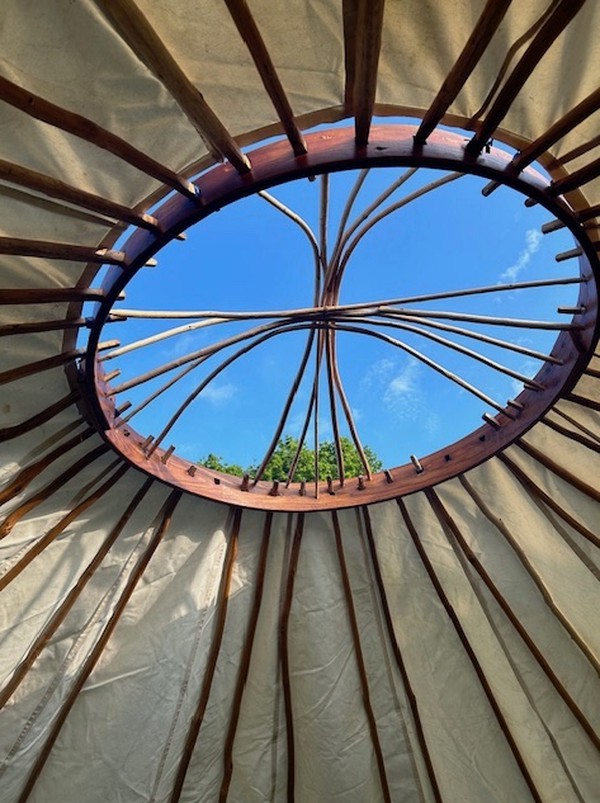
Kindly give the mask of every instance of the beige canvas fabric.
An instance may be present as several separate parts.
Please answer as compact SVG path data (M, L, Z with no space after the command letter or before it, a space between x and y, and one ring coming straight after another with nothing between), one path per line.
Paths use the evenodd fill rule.
M551 411L535 426L518 442L465 475L426 492L360 509L302 515L240 511L176 491L125 465L90 427L75 401L39 418L73 391L62 365L0 386L0 580L12 578L0 591L0 692L19 679L0 711L0 801L113 801L223 801L227 777L229 801L398 801L591 803L600 798L599 709L598 475L600 357L596 355L572 392ZM6 0L0 9L0 76L107 129L174 171L188 176L208 161L206 144L157 76L140 61L99 6L90 0ZM233 136L248 144L280 128L274 108L224 3L138 0L137 4L175 60ZM314 2L255 0L249 4L295 114L303 126L344 117L344 4L327 0ZM375 112L420 115L427 109L468 39L484 3L388 1L385 10ZM0 101L0 157L132 208L163 189L158 181L109 153ZM516 145L534 140L598 87L600 5L590 0L539 63L500 125L505 138ZM95 246L112 242L121 230L105 217L0 181L0 236ZM513 2L490 46L448 112L447 123L465 123L480 108L512 44L531 28L549 3ZM1 255L1 289L75 287L90 280L82 262ZM1 371L55 356L68 346L61 331L0 338ZM555 178L598 160L597 146L561 168L560 157L597 136L599 111L557 142L542 159ZM66 302L49 305L0 306L0 325L61 318L69 312ZM577 209L600 203L598 178L568 196ZM184 761L189 760L179 798L173 797Z

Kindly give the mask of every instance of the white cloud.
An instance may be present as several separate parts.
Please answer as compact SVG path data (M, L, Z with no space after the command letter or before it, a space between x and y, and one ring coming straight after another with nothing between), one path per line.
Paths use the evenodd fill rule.
M172 339L166 341L165 345L160 351L159 358L163 360L170 360L175 359L198 349L199 347L199 341L203 340L203 335L193 332L188 332L176 336Z
M392 402L402 396L413 394L418 390L417 385L417 377L420 371L420 367L416 359L411 358L402 371L393 378L389 383L385 392L384 400Z
M231 383L228 383L220 385L212 383L208 385L201 393L201 398L208 401L216 406L220 406L226 403L236 395L237 389L235 385Z
M536 229L530 229L526 231L525 240L525 246L520 253L518 258L515 263L504 271L498 279L502 282L514 282L517 278L527 267L533 255L538 251L542 235L540 231Z
M375 384L375 385L379 385L387 380L395 368L395 363L392 359L383 358L371 364L362 379L360 383L362 387L368 388Z

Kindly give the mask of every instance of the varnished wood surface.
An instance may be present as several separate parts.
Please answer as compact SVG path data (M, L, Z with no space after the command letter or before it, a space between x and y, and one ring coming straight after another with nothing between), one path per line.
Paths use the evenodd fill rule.
M597 250L562 199L552 199L547 191L548 183L538 174L526 169L517 177L510 169L511 156L494 148L475 159L466 152L461 135L436 131L423 146L414 146L415 126L374 126L367 148L357 148L351 128L318 132L307 137L308 155L297 160L285 140L257 150L253 155L253 178L240 176L230 165L219 166L197 179L204 203L202 207L180 196L173 196L155 214L161 226L161 233L137 229L124 246L129 268L109 268L103 289L106 296L91 331L85 374L89 412L106 439L131 463L167 483L228 504L261 509L295 511L342 508L393 498L434 485L474 467L519 438L547 411L561 394L569 393L588 361L590 350L597 339L597 300L594 273L599 274ZM423 166L448 170L460 170L502 182L544 205L578 237L583 253L580 260L583 279L577 304L583 310L573 318L579 329L560 333L550 356L564 365L545 363L535 380L543 389L527 388L516 398L523 409L506 409L515 420L501 414L458 442L427 456L417 455L422 472L409 463L373 476L371 480L347 479L342 487L338 482L317 484L317 499L312 488L293 483L287 488L280 484L274 496L271 483L259 482L242 491L242 479L199 468L191 477L189 462L172 453L163 463L165 451L159 448L148 458L144 438L128 426L113 429L114 403L106 395L101 366L96 366L95 351L104 318L108 317L115 299L135 272L168 241L193 223L232 202L258 190L299 177L352 168L390 166ZM98 390L94 385L98 370Z

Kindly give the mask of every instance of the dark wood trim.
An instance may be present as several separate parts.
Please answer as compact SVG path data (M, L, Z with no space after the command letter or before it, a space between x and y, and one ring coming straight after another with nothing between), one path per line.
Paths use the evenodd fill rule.
M110 476L105 482L76 506L43 536L36 540L33 546L22 555L18 561L11 566L0 578L0 592L13 580L66 529L66 527L82 513L90 507L117 483L130 468L126 463L121 462L120 466Z
M600 738L547 660L489 575L466 541L460 529L433 489L430 492L433 507L442 525L453 536L464 556L460 561L467 575L469 563L476 571L539 665L556 691L579 723L596 749L600 751ZM545 584L504 522L493 514L482 498L464 477L460 475L459 480L466 491L489 522L498 530L508 543L538 590L545 603L573 641L579 646L583 642L576 631L555 603ZM477 594L475 584L471 583Z
M30 288L16 289L10 288L0 290L0 305L19 305L68 302L101 301L105 299L105 290L98 288Z
M590 94L555 123L541 136L524 148L514 157L511 168L520 171L537 159L588 117L600 108L600 88Z
M169 528L175 508L183 492L176 490L169 495L160 514L161 520L145 551L135 565L106 625L75 679L67 696L51 726L48 734L34 762L17 803L26 803L61 731L63 725L80 692L99 659L149 562Z
M4 707L33 665L38 656L47 645L58 628L63 622L82 592L121 533L136 509L154 482L153 478L148 478L135 495L122 516L110 532L95 556L82 573L61 604L54 612L29 648L9 679L0 691L0 710Z
M231 705L231 715L223 752L223 776L219 794L219 802L224 803L227 799L233 771L233 750L236 732L241 710L242 699L248 677L257 624L261 608L272 523L273 512L268 511L265 515L261 544L256 574L254 580L254 596L234 692Z
M423 116L422 121L415 136L415 141L418 145L423 144L442 119L447 110L458 95L475 68L500 25L510 5L511 0L488 0L472 32L463 49L428 110Z
M336 511L334 509L332 516L335 542L347 611L361 688L361 694L379 774L383 801L391 803L391 797L384 758L379 737L375 715L372 707L367 673L360 638L360 634L344 552L342 536Z
M544 55L584 5L585 0L559 0L555 9L539 30L497 95L485 118L477 127L476 134L466 147L468 152L474 156L480 153L493 136L511 107L513 102Z
M43 194L49 197L61 200L117 220L122 221L151 230L155 229L157 225L156 219L149 215L137 212L123 205L79 189L60 180L25 167L0 159L0 178L11 183Z
M295 120L292 109L256 22L245 0L224 0L240 35L246 44L262 80L264 86L274 106L292 148L296 156L301 156L307 153L306 142Z
M48 241L6 237L0 237L0 254L55 259L88 263L107 264L125 266L126 258L123 252L106 249Z
M558 504L553 497L547 493L533 481L527 473L522 469L505 453L500 453L498 457L526 490L535 498L546 505L569 525L589 541L600 549L600 537L595 534Z
M177 63L146 17L132 0L94 0L111 24L139 59L158 79L171 95L209 148L216 159L227 158L240 174L250 171L250 163L219 119L209 106L200 92Z
M86 319L79 317L80 318L53 320L47 321L18 322L2 325L0 327L0 337L26 334L47 332L81 328L87 325Z
M358 148L364 148L368 143L375 101L382 34L385 0L356 0L356 20L354 80L352 90L352 100L355 119L355 140Z
M74 390L47 408L26 420L20 423L0 430L0 442L2 442L16 438L34 429L43 425L70 406L75 404L80 400L81 396L79 389Z
M411 712L419 745L434 797L435 803L443 803L431 756L426 739L416 697L413 690L395 632L393 619L390 609L375 543L369 510L368 506L362 506L362 510L366 539L374 573L389 641L397 665L400 673Z
M189 725L174 783L173 789L169 798L169 803L178 803L182 792L184 782L204 717L210 693L218 659L225 626L234 564L237 554L242 511L239 507L233 510L233 518L231 526L216 605L215 623L212 641L198 701L194 715Z
M548 456L539 449L529 444L522 439L518 439L514 444L539 463L575 488L595 501L600 503L600 490L584 481L567 470L560 464Z
M193 184L132 146L126 141L99 126L91 120L60 107L0 76L0 100L12 105L32 117L62 130L109 152L146 174L192 198L196 198L196 192Z
M471 663L472 668L478 679L481 687L495 716L498 725L508 745L535 802L539 803L543 802L521 754L476 654L460 622L459 617L446 594L421 542L420 538L404 503L400 498L396 500L411 538L436 592L452 624L465 652Z
M43 502L72 479L82 470L105 453L111 448L104 442L83 456L52 481L22 503L5 518L0 526L0 539L6 537L17 523L29 512Z
M86 348L79 348L74 350L60 353L50 357L0 372L0 385L6 384L65 364L83 356L86 352Z
M12 481L0 491L0 505L21 493L29 484L36 477L55 461L72 449L81 444L95 432L95 428L89 427L58 446L44 457L20 471Z
M294 803L295 797L295 748L293 714L290 674L288 641L289 629L289 622L300 549L303 535L304 519L304 513L298 513L289 559L287 576L284 596L282 602L279 623L279 655L281 666L281 680L283 689L287 753L287 803Z
M549 182L535 174L508 175L506 168L512 157L494 147L474 160L464 153L464 138L450 132L436 131L422 147L414 147L415 126L384 125L372 127L368 147L358 149L351 129L333 129L306 136L310 151L299 161L284 140L254 151L252 176L242 177L224 164L202 175L197 181L204 202L201 207L179 196L170 197L155 214L161 225L161 235L137 229L124 247L130 261L127 274L116 267L109 269L104 286L107 295L92 323L85 369L86 402L103 435L134 465L171 484L227 504L253 508L291 511L340 508L380 501L428 487L474 467L514 441L536 423L565 392L569 392L586 366L599 333L596 311L596 277L600 276L598 253L570 208L545 193ZM256 192L298 178L342 170L382 166L424 167L462 172L496 180L542 204L574 234L584 253L578 304L586 309L567 327L582 326L559 335L551 356L534 380L545 389L526 389L519 396L516 412L508 405L495 426L487 423L465 438L429 456L419 458L424 471L417 474L410 463L393 469L391 484L382 473L373 476L360 491L355 483L334 484L334 496L322 482L313 495L305 494L297 483L279 487L277 496L270 495L271 485L262 481L242 492L238 478L199 469L193 477L188 474L189 463L173 454L166 466L162 463L160 447L149 459L139 449L145 439L128 427L129 437L123 434L125 428L114 429L114 407L104 394L114 391L102 384L102 366L96 363L95 348L104 320L109 318L113 302L129 280L159 249L184 229L230 203Z

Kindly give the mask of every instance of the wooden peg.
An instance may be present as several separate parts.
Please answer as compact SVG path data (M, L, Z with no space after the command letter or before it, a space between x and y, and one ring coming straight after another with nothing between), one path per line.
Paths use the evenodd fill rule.
M244 474L242 480L241 485L240 487L241 491L248 492L249 490L249 486L250 478L249 474Z
M271 496L278 496L280 495L278 490L279 486L279 481L275 480L274 479L272 487L269 492L270 497Z
M572 315L583 314L587 311L585 306L562 306L557 308L557 313L562 314L570 314Z
M422 465L417 457L413 454L411 454L410 459L412 463L415 468L416 473L419 474L423 472L424 470Z
M174 445L170 445L168 449L164 452L160 459L163 464L166 464L170 457L173 453L174 452L176 447Z

